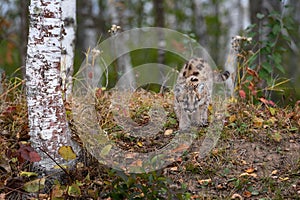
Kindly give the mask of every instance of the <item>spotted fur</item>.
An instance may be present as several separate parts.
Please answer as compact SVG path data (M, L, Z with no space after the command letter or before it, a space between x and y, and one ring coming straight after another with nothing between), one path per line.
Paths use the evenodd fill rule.
M175 86L174 92L175 98L175 110L177 117L179 121L179 129L186 129L192 126L205 126L207 123L207 117L208 107L210 103L211 99L212 91L214 82L222 82L228 79L229 75L228 70L223 73L214 73L208 63L204 59L200 58L194 58L185 63L178 77L177 82Z

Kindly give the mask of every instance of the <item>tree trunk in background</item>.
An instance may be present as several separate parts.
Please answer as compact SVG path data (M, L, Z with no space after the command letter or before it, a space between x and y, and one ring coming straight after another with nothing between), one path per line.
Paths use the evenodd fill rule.
M289 17L293 18L293 19L295 23L295 33L293 34L289 33L291 38L292 38L291 44L291 48L292 50L291 54L286 55L285 62L286 62L288 67L287 71L288 73L288 77L291 78L291 82L294 87L294 88L296 95L292 93L292 97L297 100L298 99L300 99L300 47L300 11L299 13L300 7L300 1L298 0L289 0L288 3L290 4L290 8L288 10L289 12L284 13Z
M114 46L112 47L114 50L114 54L115 52L117 56L118 54L117 61L117 69L116 67L118 79L125 74L127 74L128 79L122 79L125 81L120 85L124 85L124 88L128 89L132 89L136 87L136 84L135 77L132 70L132 65L131 58L129 54L129 53L122 55L119 54L122 52L128 52L128 49L126 45L126 39L121 35L119 35L115 38L118 38L118 41L114 40ZM124 20L122 12L122 9L123 3L117 0L113 0L108 3L110 18L111 16L111 22L113 26L116 25L120 26L121 29L123 24L122 20ZM116 36L120 30L112 30L111 28L112 37Z
M259 29L261 25L260 19L257 18L257 13L263 13L262 8L263 10L262 3L263 5L263 0L258 0L254 1L249 1L250 5L250 16L251 24L255 24L256 26L254 27L253 32L258 33L253 37L254 41L259 41L260 37L259 33ZM256 50L260 47L255 47L254 51L258 51Z
M20 14L20 27L21 31L19 31L20 37L20 44L19 42L20 50L21 64L22 68L21 68L23 80L24 78L25 80L26 70L25 66L26 62L27 41L28 35L28 9L24 9L29 7L29 0L20 0L19 3L19 9L18 7Z
M67 123L59 80L61 57L61 33L63 26L61 15L61 0L46 0L42 1L38 0L32 0L29 8L30 16L30 22L26 66L26 91L28 108L29 126L30 130L31 144L36 150L42 158L41 162L35 163L35 167L39 170L48 171L54 170L55 163L43 151L47 153L60 164L66 164L62 157L57 153L60 146L71 146L70 132Z
M155 19L155 26L158 27L164 27L165 23L164 2L163 0L154 0L153 3L154 7ZM158 63L159 63L163 64L165 59L165 53L163 49L165 48L165 37L163 32L159 31L158 34L158 43L159 41L158 48L159 46L158 53Z
M78 48L79 46L81 52L79 53L86 52L90 48L94 48L97 44L98 39L101 35L101 33L97 33L97 28L98 24L96 24L95 19L95 14L99 14L94 12L99 9L98 4L93 0L87 0L83 1L78 1L78 13L81 17L78 22Z
M64 94L64 99L66 100L70 100L71 95L72 91L72 78L74 70L74 58L75 44L76 22L76 1L74 0L62 0L62 19L64 24L64 28L62 32L62 41L61 39L62 47L61 67L60 74L62 82L62 90Z
M208 43L207 30L205 18L205 16L203 12L202 0L195 0L194 3L195 22L195 32L197 36L199 39L200 44L204 46L202 47L207 47Z
M253 30L253 32L258 33L253 37L254 41L261 41L266 40L266 35L270 32L270 28L265 25L268 24L268 18L266 17L259 19L257 16L258 13L263 14L266 16L272 11L276 11L280 13L281 11L281 2L277 0L271 0L265 1L261 0L258 0L254 1L249 1L250 9L250 16L251 24L255 24L256 25ZM264 57L263 57L259 54L258 64L260 65L265 59ZM256 45L255 45L254 49L254 52L261 48L260 44Z

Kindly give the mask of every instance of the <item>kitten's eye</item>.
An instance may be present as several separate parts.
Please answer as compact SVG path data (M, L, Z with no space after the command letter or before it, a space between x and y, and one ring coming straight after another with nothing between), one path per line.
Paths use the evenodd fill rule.
M191 75L198 76L199 74L199 72L193 72L193 74Z

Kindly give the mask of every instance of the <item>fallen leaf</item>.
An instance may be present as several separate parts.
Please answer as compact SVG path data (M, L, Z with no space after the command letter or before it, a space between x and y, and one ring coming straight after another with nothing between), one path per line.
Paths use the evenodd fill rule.
M232 199L234 199L239 198L237 199L243 200L243 197L240 195L236 193L232 195L231 198Z
M252 176L250 177L256 178L257 176L257 174L255 173L248 173L247 172L240 174L239 178L240 177L247 176Z
M31 181L30 181L24 184L23 188L26 192L33 193L37 192L44 188L45 186L45 181L46 179L44 178L40 178L42 179L38 179Z
M244 171L248 173L253 173L255 170L255 168L251 167L247 169Z
M201 185L207 185L213 181L209 178L210 179L206 179L198 180L198 183Z
M278 172L278 170L273 170L271 173L271 175L276 175Z
M60 187L59 183L57 186L56 184L52 190L51 195L51 199L58 199L62 197L63 197L64 193L64 190Z
M282 181L286 181L289 180L289 177L282 177L284 178L280 177L278 178Z
M240 177L247 176L249 176L249 174L245 172L246 173L242 173L238 176Z
M173 132L173 130L171 129L167 129L164 133L165 136L168 136L172 134Z
M71 146L63 146L59 148L58 152L62 157L63 159L68 160L66 161L72 160L76 158L76 155L73 150Z
M231 115L229 118L229 122L232 123L236 121L236 115Z
M33 162L39 162L41 159L40 155L35 151L33 151L29 153L30 161Z
M264 120L262 118L254 117L252 121L253 121L253 125L258 128L261 128L263 125Z
M143 147L143 143L139 141L138 140L137 144L139 147Z
M252 194L250 193L252 192L250 192L246 190L246 191L243 192L243 196L247 198L250 198Z

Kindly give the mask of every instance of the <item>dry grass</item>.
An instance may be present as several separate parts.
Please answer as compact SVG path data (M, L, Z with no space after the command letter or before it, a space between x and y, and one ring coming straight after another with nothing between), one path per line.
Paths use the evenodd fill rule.
M300 114L299 103L294 106L286 108L273 107L263 104L255 105L240 101L229 105L226 114L226 122L217 145L205 159L197 160L197 152L204 138L206 132L205 128L199 131L199 135L188 152L169 166L159 171L146 174L124 174L110 169L101 165L86 152L81 156L79 165L71 172L74 185L79 182L78 187L81 192L77 197L67 192L67 184L55 185L56 191L62 192L62 198L71 199L155 199L229 199L233 196L248 199L299 199L300 187L299 177L300 173ZM27 111L24 93L16 86L21 82L9 83L1 97L0 118L0 199L6 195L16 199L21 199L22 194L27 193L21 188L25 183L35 178L20 176L20 171L29 171L30 164L26 161L21 162L18 158L18 150L21 142L28 141ZM141 90L131 97L129 107L129 115L137 125L143 125L149 122L149 111L153 101L156 100L167 111L167 119L163 124L163 129L157 134L149 139L134 137L120 127L113 117L113 113L110 108L111 103L109 91L98 91L95 106L98 113L98 121L101 128L106 131L110 139L115 141L122 149L140 152L146 152L163 146L173 137L178 128L178 124L173 109L171 93L161 95ZM71 106L67 106L69 119L72 126L72 114ZM35 194L45 199L50 198L49 194ZM164 134L166 130L172 130L173 134L169 135Z

